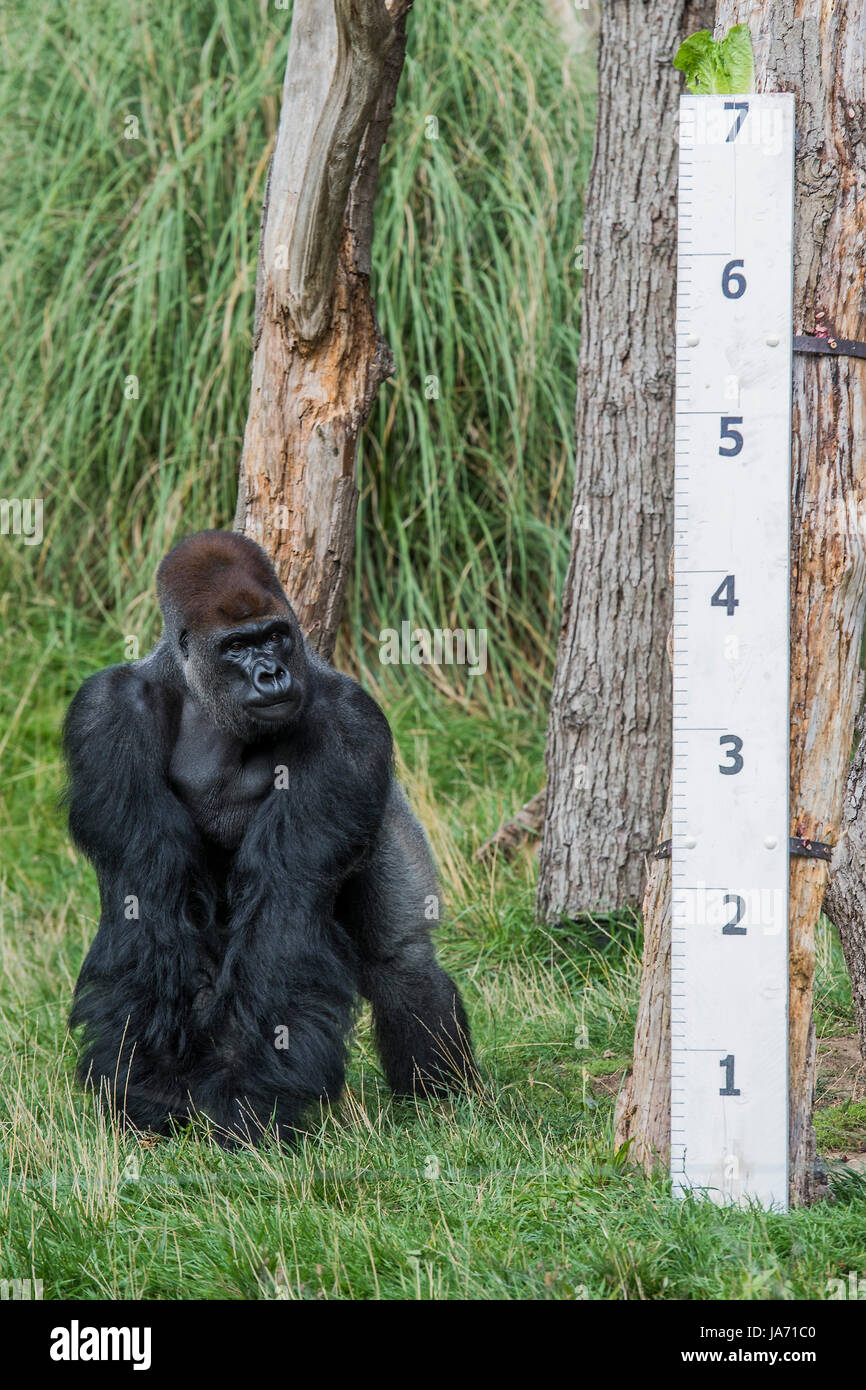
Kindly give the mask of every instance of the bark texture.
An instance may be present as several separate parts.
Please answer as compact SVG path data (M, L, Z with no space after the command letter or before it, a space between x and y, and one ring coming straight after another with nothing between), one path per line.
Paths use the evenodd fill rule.
M392 354L379 329L369 289L372 212L381 149L392 112L405 52L405 0L295 0L279 127L265 194L257 278L251 397L241 463L235 526L261 543L272 557L311 643L326 656L331 656L353 551L357 493L354 475L358 438L380 384L393 369Z
M866 551L861 523L866 485L866 364L855 358L795 355L793 383L791 661L791 834L833 842L839 827L855 718L862 690L859 654L866 590ZM863 54L866 49L866 2L855 0L834 8L820 0L719 0L716 33L747 21L754 39L757 90L796 92L797 108L794 261L794 334L811 334L825 327L830 336L862 340L866 334L863 251L866 246L866 116L863 104ZM828 866L819 860L791 859L789 1037L791 1203L806 1203L822 1190L811 1118L814 1088L815 1036L812 1015L815 928L826 886ZM669 1053L669 1012L657 1002L669 993L669 957L670 865L662 861L651 870L640 1015L647 1025L636 1039L635 1067L618 1104L618 1139L633 1139L635 1153L647 1164L669 1152L669 1108L658 1097L658 1079L648 1077L653 1058Z
M712 22L711 4L611 1L602 6L597 129L584 228L584 283L576 422L577 463L571 526L571 560L564 591L562 620L548 733L546 808L537 903L538 915L546 920L620 908L641 899L647 850L653 846L666 792L671 750L671 695L664 647L671 609L667 572L672 530L677 147L673 136L680 81L671 61L683 36Z
M857 727L858 741L856 754L850 767L844 802L841 832L831 871L831 880L824 899L824 911L838 929L850 977L861 1054L866 1062L866 711L862 711Z
M615 1142L619 1145L630 1143L629 1157L650 1171L657 1161L667 1165L670 1142L671 1026L671 859L649 859L642 911L644 935L640 997L636 1021L633 1064L618 1095L615 1113ZM672 832L671 788L669 784L659 842L668 841ZM672 632L668 635L667 662L672 665ZM671 554L669 577L673 582L673 558Z

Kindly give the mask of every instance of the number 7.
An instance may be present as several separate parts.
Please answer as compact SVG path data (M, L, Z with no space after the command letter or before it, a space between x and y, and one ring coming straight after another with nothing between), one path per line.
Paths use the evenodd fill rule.
M738 113L734 125L726 137L726 142L733 142L736 138L749 110L749 102L724 102L724 110L734 110Z

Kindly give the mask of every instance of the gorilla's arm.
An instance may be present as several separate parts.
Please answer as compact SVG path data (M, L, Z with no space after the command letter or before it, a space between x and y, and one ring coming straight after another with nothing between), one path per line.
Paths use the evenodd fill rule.
M169 788L166 778L173 717L172 694L163 681L139 673L151 664L140 667L113 667L93 675L79 690L66 717L64 741L70 776L67 798L72 836L97 869L101 901L100 925L79 977L70 1022L84 1027L84 1049L79 1066L81 1076L97 1085L107 1081L109 1092L140 1127L164 1129L168 1114L186 1111L186 1088L181 1072L193 1046L189 1030L192 1000L202 982L200 942L214 911L206 880L201 874L201 839L188 813Z
M334 918L334 900L337 886L370 849L381 824L391 778L392 745L387 722L372 700L353 682L323 666L314 673L303 723L275 754L277 772L282 758L286 775L259 806L235 856L228 884L229 921L225 954L206 1019L219 1044L210 1076L202 1077L196 1094L202 1109L231 1130L251 1131L274 1116L279 1133L294 1126L311 1101L339 1096L344 1080L345 1048L358 991L357 960L352 942Z
M398 1092L411 1092L415 1087L432 1092L455 1086L472 1086L476 1080L468 1022L457 986L437 963L431 933L439 918L440 895L435 865L424 831L412 813L402 788L393 780L382 825L370 860L349 878L339 896L336 911L356 945L359 955L360 989L372 1004L375 1039L390 1088Z

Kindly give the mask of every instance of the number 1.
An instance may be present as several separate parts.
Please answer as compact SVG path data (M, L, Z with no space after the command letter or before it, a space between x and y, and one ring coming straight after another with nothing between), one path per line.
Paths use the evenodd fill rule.
M730 1054L720 1061L719 1065L725 1069L725 1086L718 1091L721 1096L740 1096L740 1090L735 1088L733 1084L734 1080L734 1055Z

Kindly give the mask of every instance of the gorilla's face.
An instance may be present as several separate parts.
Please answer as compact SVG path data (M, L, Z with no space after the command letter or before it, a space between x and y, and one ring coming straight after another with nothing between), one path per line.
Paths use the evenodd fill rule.
M212 717L217 726L249 742L287 731L298 719L304 704L307 681L307 664L301 632L291 611L282 616L247 622L203 636L182 632L180 642L184 673L188 687Z

